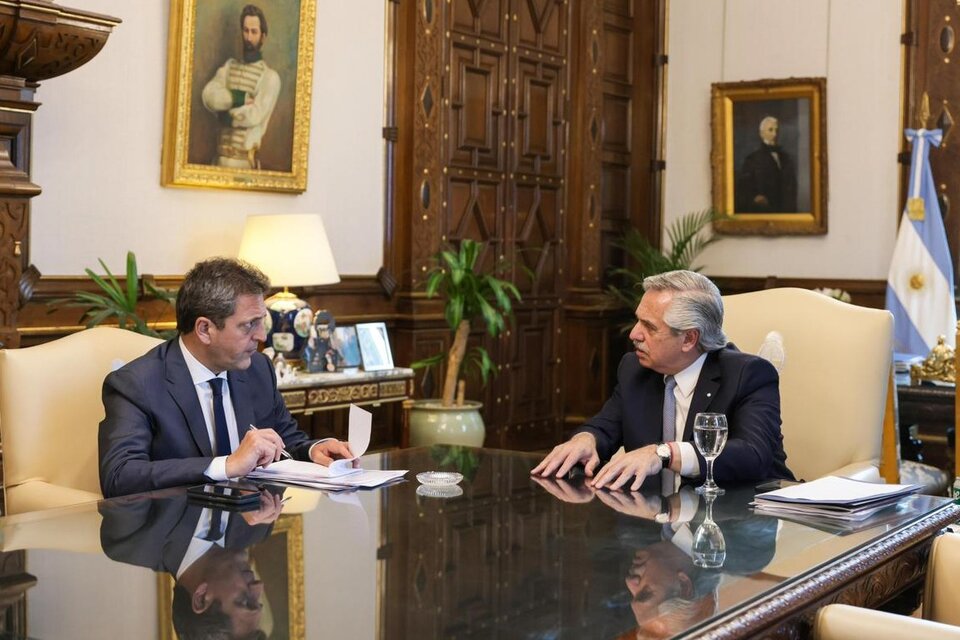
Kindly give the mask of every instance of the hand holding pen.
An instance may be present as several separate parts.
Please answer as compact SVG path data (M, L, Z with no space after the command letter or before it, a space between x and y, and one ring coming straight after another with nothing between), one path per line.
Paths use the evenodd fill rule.
M283 439L272 429L268 428L257 429L251 425L250 429L244 434L237 449L226 458L226 473L228 477L241 477L258 467L265 467L285 456L291 458L290 454L285 451Z

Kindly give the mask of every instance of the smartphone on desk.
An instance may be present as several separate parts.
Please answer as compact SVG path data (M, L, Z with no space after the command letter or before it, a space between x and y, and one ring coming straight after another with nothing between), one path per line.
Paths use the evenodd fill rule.
M192 501L223 509L242 510L259 507L261 491L254 486L246 486L229 483L207 483L200 485L192 486L187 489L188 498Z

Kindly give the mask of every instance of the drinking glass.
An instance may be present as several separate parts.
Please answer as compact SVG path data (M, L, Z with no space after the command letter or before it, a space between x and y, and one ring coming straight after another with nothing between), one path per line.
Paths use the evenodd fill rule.
M694 422L694 445L707 461L707 474L705 483L696 489L697 493L705 495L722 495L725 491L715 483L713 477L713 464L715 459L722 451L727 440L728 428L725 415L721 413L697 413Z
M695 566L703 568L716 569L723 567L726 557L725 539L719 525L712 520L712 505L718 494L705 494L703 496L706 503L706 517L694 534L692 546L692 553Z

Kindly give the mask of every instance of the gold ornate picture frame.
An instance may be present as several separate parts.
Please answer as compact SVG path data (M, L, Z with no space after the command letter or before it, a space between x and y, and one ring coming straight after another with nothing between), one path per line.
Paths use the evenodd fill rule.
M219 188L303 193L306 189L316 0L171 0L161 184L165 186ZM247 4L259 8L260 16L243 15ZM253 43L262 43L258 51Z
M792 78L712 84L712 166L713 206L721 216L713 225L719 233L751 235L804 235L827 234L826 78Z
M301 514L281 515L274 525L269 537L248 549L250 566L263 585L261 601L263 607L260 619L260 629L266 633L266 637L286 638L301 640L305 638L304 575L303 552L303 527ZM174 580L168 573L157 573L159 633L160 640L177 640L172 621L172 599ZM241 517L239 513L234 513L230 517Z

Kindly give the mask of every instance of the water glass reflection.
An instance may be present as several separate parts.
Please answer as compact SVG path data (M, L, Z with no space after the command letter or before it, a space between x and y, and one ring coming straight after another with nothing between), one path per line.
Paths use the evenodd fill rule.
M698 567L712 569L717 569L722 567L726 559L726 544L722 531L717 523L712 520L712 508L713 502L716 498L716 494L704 494L704 499L706 503L706 516L704 520L694 533L692 547L693 563Z

